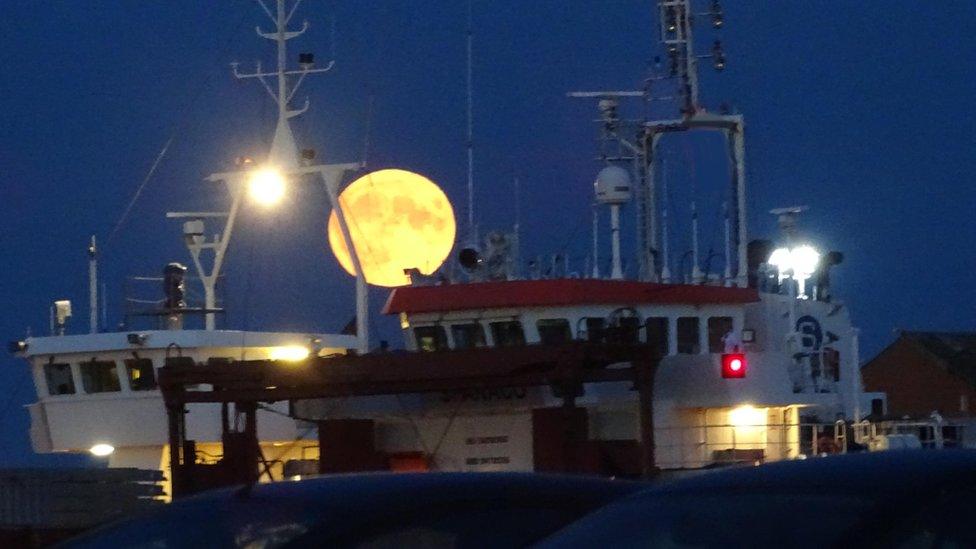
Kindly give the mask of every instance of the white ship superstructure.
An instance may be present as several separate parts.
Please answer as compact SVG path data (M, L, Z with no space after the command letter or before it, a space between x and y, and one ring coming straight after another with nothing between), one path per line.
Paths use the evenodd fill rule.
M148 331L125 326L114 332L99 333L97 258L94 236L90 249L90 334L65 334L72 307L68 300L56 301L51 310L51 336L28 337L13 344L12 350L29 361L39 400L30 407L32 445L36 452L89 452L107 459L110 466L165 470L168 462L166 415L155 374L168 358L204 363L217 363L248 359L299 361L311 357L362 351L368 349L367 316L361 313L352 334L288 333L216 329L218 316L223 312L218 305L217 287L238 217L243 208L268 206L279 200L287 185L321 185L332 204L336 204L340 178L348 171L360 168L358 163L318 165L313 149L299 150L289 122L306 111L309 103L297 109L290 106L306 77L331 70L332 62L317 68L313 53L299 53L297 67L289 68L287 42L302 35L310 27L307 21L298 26L291 23L301 2L257 2L273 24L267 32L258 27L258 35L276 44L276 68L267 71L259 61L253 73L242 72L236 62L231 65L236 79L257 80L277 105L278 117L270 149L264 158L238 158L235 170L210 174L207 181L225 185L229 203L225 211L170 212L166 217L180 221L195 277L187 276L187 268L177 262L166 265L163 277L136 277L142 288L152 284L156 294L142 294L140 315L151 319ZM262 418L261 447L273 470L280 472L283 460L300 458L304 450L294 443L308 432L289 416L286 402L258 412ZM191 434L203 459L214 459L221 454L220 419L227 414L219 405L194 406L193 416L206 419ZM199 284L203 295L198 306L188 305L188 284ZM366 310L365 279L357 276L357 308ZM341 209L336 209L343 234L348 240L348 228ZM199 319L203 329L185 328L192 316ZM358 269L358 259L353 249L352 258Z
M168 357L181 357L202 363L239 360L243 357L284 360L302 359L313 349L322 354L344 353L357 347L356 337L347 335L232 331L228 330L153 330L134 332L123 332L26 338L23 356L29 360L39 401L30 405L32 447L37 452L81 452L106 453L110 466L165 470L167 429L162 396L157 386L155 372ZM278 414L263 410L260 437L265 444L267 455L278 457L277 447L294 440L301 433L295 421L287 417L287 405L277 405ZM201 405L193 409L192 414L201 420L192 433L201 450L220 455L220 407Z

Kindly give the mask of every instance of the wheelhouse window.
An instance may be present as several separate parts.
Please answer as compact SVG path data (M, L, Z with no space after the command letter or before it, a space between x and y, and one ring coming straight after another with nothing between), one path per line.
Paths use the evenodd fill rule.
M90 394L108 392L118 392L121 388L115 361L92 361L80 363L83 385L85 392Z
M696 317L679 317L677 320L677 352L680 354L698 354L700 351L700 338L699 319Z
M570 324L567 319L539 319L537 323L540 343L544 345L556 345L569 342L572 338Z
M455 349L466 349L483 347L486 345L484 329L480 323L467 323L463 324L456 324L451 326L451 332Z
M414 333L416 341L417 347L420 351L430 352L447 349L448 347L446 333L443 326L438 325L436 326L419 326L414 328Z
M61 395L76 394L75 386L71 370L70 365L65 363L49 363L44 365L44 373L49 395Z
M134 391L145 391L155 389L157 385L152 360L145 358L133 358L124 361L126 367L130 388Z
M525 344L525 340L523 328L521 322L517 321L502 321L489 323L495 347L519 346Z
M616 332L614 338L615 342L626 344L634 344L638 343L640 336L641 323L639 317L622 317L617 320Z
M649 317L645 323L647 343L658 352L659 356L666 356L669 352L669 325L667 317Z
M580 336L585 336L586 341L597 342L604 340L606 329L606 319L602 317L587 317L582 319L585 332L584 334L580 334Z
M724 339L726 335L732 332L733 328L733 320L731 317L724 316L720 317L710 317L707 322L708 330L709 353L725 353L725 344Z
M814 376L821 377L826 380L830 380L836 382L840 382L840 359L839 352L831 347L827 347L820 352L815 352L810 355L810 363L812 372Z

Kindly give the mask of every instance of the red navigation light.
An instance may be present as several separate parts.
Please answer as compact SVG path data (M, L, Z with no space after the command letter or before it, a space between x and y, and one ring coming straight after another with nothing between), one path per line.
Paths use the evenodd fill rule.
M744 354L738 353L722 354L722 378L743 378L746 376L747 362Z

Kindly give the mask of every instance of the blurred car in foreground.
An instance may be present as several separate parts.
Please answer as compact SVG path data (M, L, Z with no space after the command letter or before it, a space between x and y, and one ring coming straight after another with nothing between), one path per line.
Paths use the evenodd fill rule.
M154 512L101 528L63 545L71 548L104 547L172 548L179 547L242 547L253 548L296 547L486 547L520 547L536 542L598 508L645 487L637 483L591 478L505 473L453 473L375 474L331 476L219 490L180 500Z
M538 544L542 548L610 547L723 548L864 547L959 548L976 546L976 450L910 450L847 455L726 470L658 486L614 502Z

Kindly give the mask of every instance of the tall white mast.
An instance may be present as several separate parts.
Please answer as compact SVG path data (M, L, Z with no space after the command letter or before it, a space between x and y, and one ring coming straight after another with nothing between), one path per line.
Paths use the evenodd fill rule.
M97 257L96 236L92 235L88 249L89 263L89 293L90 333L94 334L98 332L98 286L97 263Z
M704 279L700 266L699 241L699 233L697 205L694 199L691 204L692 220L692 284L701 284Z
M595 201L592 207L592 255L593 259L592 272L592 277L596 279L600 278L599 265L599 240L598 236L599 226L599 214L598 205Z
M610 204L611 224L611 237L612 263L611 278L617 280L623 279L620 244L620 223L619 214L620 204Z
M732 260L731 237L731 229L729 207L728 201L723 203L724 225L724 246L725 264L724 275L723 277L725 286L731 286L733 281L731 267L733 259Z
M367 285L358 252L354 246L345 213L338 202L339 184L344 173L359 168L359 163L311 165L312 155L304 159L304 165L300 165L295 140L289 124L289 119L306 112L310 103L306 100L302 108L294 110L288 106L307 75L329 71L333 65L332 60L323 68L314 68L314 56L310 53L299 54L299 69L288 70L286 42L303 34L310 26L305 20L299 30L289 31L288 26L302 0L296 0L288 10L286 0L276 0L276 8L273 12L263 0L255 0L274 24L274 32L264 32L259 27L255 29L259 36L277 42L277 69L273 72L264 72L259 61L253 73L240 73L237 63L232 63L233 73L239 79L257 79L278 107L278 119L273 140L266 162L284 177L290 177L296 180L306 175L320 176L336 216L356 273L356 318L358 349L362 353L369 350ZM243 187L253 173L247 165L238 171L214 173L206 179L213 182L222 181L227 184L232 197L231 209L227 212L204 212L170 213L168 217L191 219L184 224L184 235L198 273L204 285L206 305L206 329L214 329L215 286L243 196ZM212 241L208 241L204 233L203 220L209 218L226 218L223 232L216 235ZM200 257L202 249L214 250L214 262L209 274L203 267ZM272 77L278 79L274 88L269 82Z
M669 226L669 207L667 177L667 165L662 157L661 164L661 182L662 186L661 191L662 195L661 200L662 205L661 226L661 282L666 283L671 282L670 259Z
M303 35L309 27L308 21L303 21L301 29L289 32L288 26L302 0L296 0L289 11L284 0L276 0L276 9L273 13L264 0L255 0L275 25L274 32L263 32L259 26L255 29L258 35L276 43L277 53L277 66L274 72L263 72L260 60L256 64L256 70L252 73L242 73L238 71L239 64L235 62L232 66L235 77L239 79L257 78L278 107L278 118L274 136L267 161L280 169L293 169L298 167L298 154L294 137L288 120L302 114L308 109L309 103L307 99L302 108L293 110L288 106L307 75L329 71L335 63L331 60L325 68L313 68L314 58L311 53L303 53L299 55L299 69L287 70L287 41ZM268 78L276 78L276 89L269 84ZM289 77L297 77L292 85L289 90Z
M473 58L473 10L471 0L468 1L468 16L466 38L466 114L467 132L466 141L467 163L467 221L468 237L474 244L477 240L474 217L474 189L473 166Z

